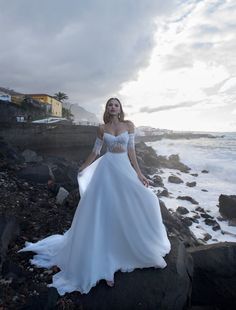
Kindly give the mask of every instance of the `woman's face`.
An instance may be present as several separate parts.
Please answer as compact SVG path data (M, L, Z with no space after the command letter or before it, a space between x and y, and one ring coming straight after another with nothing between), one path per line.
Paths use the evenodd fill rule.
M110 115L118 115L116 114L120 113L120 106L119 102L115 99L111 99L107 106L107 110Z

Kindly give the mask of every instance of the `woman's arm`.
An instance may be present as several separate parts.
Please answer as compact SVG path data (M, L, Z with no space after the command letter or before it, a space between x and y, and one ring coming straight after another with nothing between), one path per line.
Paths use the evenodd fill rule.
M96 140L94 144L94 146L91 153L89 154L87 158L84 162L80 167L78 171L80 172L91 164L96 158L100 153L100 151L102 147L103 142L102 131L103 133L102 128L100 124L97 131L97 136Z
M139 167L137 160L135 149L134 141L134 137L130 137L130 140L128 144L128 153L129 159L139 178L142 183L147 187L148 187L149 183L148 179L143 175ZM130 120L129 125L129 134L134 134L134 125Z

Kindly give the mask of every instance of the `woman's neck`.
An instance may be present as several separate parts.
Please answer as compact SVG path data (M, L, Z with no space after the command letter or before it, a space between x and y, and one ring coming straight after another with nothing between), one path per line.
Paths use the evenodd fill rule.
M121 122L120 121L117 117L118 116L112 116L109 122L110 125L117 125Z

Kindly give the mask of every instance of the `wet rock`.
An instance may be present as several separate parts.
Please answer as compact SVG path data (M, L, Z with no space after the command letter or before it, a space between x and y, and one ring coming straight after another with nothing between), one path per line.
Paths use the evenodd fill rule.
M199 206L200 207L196 207L195 210L201 212L205 212L204 208L203 208Z
M166 207L164 203L161 199L159 199L161 210L163 221L167 229L169 235L177 236L181 242L183 242L186 247L191 246L195 246L199 245L199 243L196 238L187 225L182 222L182 217L176 212L170 213L170 212Z
M163 168L176 169L181 171L182 172L188 173L191 168L180 162L179 155L177 154L173 154L168 157L168 158L165 156L157 155L155 151L152 147L148 147L144 142L138 142L137 144L136 142L136 147L137 159L139 164L142 171L146 171L145 167L150 167Z
M189 213L189 210L187 208L180 206L178 206L176 210L177 212L181 214L185 214Z
M218 215L217 220L222 221L226 221L227 219L221 216L219 216Z
M228 222L228 225L231 226L236 226L236 218L232 218L234 219L230 219Z
M23 157L26 163L27 161L27 163L34 162L42 162L43 159L42 156L38 156L36 152L28 149L24 150L21 154Z
M168 182L177 184L184 183L182 179L176 176L172 176L174 175L168 177Z
M189 196L178 196L177 199L184 200L186 200L192 203L193 204L200 204L198 202L191 197Z
M229 219L236 218L236 195L223 195L222 193L219 197L219 212L220 212L222 216L224 216Z
M182 220L182 222L186 224L187 226L191 226L192 224L192 220L190 218L186 217L185 216Z
M199 176L198 175L198 173L191 173L193 174L189 174L195 177Z
M199 223L199 221L194 215L193 217L189 217L190 220L195 223Z
M194 269L192 287L192 306L204 306L202 307L210 306L215 309L235 309L236 293L235 287L236 281L236 243L232 242L221 242L216 244L205 245L197 247L191 247L187 249L188 253L192 255L194 262Z
M208 233L205 233L204 236L203 240L204 239L206 241L210 240L211 238L212 240L212 236Z
M169 193L167 189L163 189L165 190L159 192L158 190L158 195L157 193L158 197L169 197Z
M204 170L201 171L201 173L209 173L209 171L204 169Z
M214 217L206 213L200 213L201 217L204 218L208 218L213 219Z
M158 175L157 174L152 177L153 185L151 186L158 187L163 187L164 186L162 178Z
M186 185L189 187L195 187L197 183L195 181L193 182L186 182Z
M217 221L209 218L206 218L204 221L206 225L212 226L212 229L215 231L220 229L220 226Z

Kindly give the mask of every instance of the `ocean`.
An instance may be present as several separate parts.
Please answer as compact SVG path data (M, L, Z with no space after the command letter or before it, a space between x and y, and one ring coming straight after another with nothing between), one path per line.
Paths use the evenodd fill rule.
M219 198L220 194L232 195L236 195L236 132L211 132L212 135L217 136L217 138L180 139L173 140L171 139L165 139L153 142L147 142L146 144L153 147L158 155L163 155L168 156L172 154L179 154L180 160L182 162L192 169L187 173L183 173L177 170L171 169L163 169L162 177L165 186L171 194L171 198L161 197L168 209L176 210L177 206L184 206L191 212L185 216L193 216L196 206L187 201L176 199L178 195L182 196L186 195L190 196L199 202L199 206L203 207L221 226L221 230L214 231L211 226L206 225L203 218L199 219L199 223L194 223L189 227L197 238L203 238L205 233L209 233L212 237L207 243L214 243L222 241L231 241L236 242L236 226L228 226L228 221L221 221L216 218L221 216L218 210ZM185 182L180 184L175 184L168 182L168 175L175 175L181 178ZM195 181L198 183L195 187L188 187L185 183ZM207 170L209 173L202 173L202 170ZM197 173L197 177L190 174ZM154 187L153 191L158 191Z

